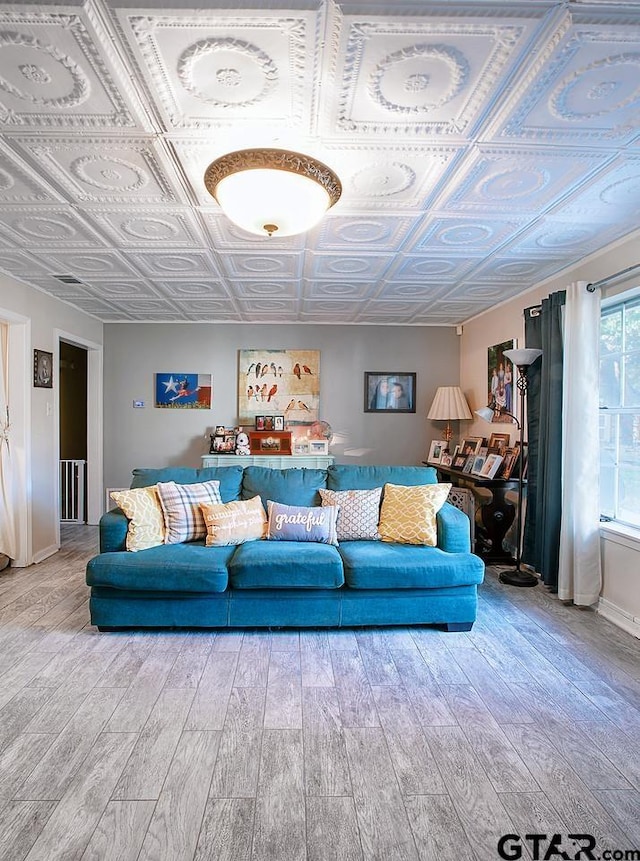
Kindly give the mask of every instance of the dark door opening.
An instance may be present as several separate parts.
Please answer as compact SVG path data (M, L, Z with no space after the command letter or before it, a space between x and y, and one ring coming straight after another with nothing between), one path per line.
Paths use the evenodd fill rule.
M60 345L59 372L60 460L60 522L87 523L87 483L86 474L87 452L87 350L61 340Z

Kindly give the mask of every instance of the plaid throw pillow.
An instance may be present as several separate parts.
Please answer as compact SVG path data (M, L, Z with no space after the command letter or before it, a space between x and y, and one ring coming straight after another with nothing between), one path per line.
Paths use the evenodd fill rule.
M181 485L172 481L157 483L157 491L164 516L166 531L165 544L181 543L206 538L207 530L200 504L222 504L219 488L219 481Z

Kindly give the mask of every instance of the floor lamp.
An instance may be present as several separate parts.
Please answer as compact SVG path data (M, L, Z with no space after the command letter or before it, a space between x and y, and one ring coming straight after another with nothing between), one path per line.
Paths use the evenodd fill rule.
M521 552L523 525L523 482L524 460L524 421L526 396L528 389L528 367L542 355L542 350L530 348L506 350L503 355L517 367L518 375L516 383L519 392L520 406L520 453L518 475L518 500L517 523L516 564L514 571L504 571L500 573L499 578L500 582L510 585L523 587L536 586L539 579L529 572L521 570Z
M521 570L521 552L523 525L523 481L524 459L524 409L526 396L528 388L528 368L542 353L540 349L527 348L506 350L503 355L517 367L518 374L516 385L519 392L521 421L519 421L513 414L499 408L485 407L475 412L487 421L491 421L495 412L511 416L519 427L519 438L520 450L518 474L518 490L516 556L516 563L514 570L502 571L499 576L499 581L505 584L522 587L532 587L538 585L538 578L529 572Z

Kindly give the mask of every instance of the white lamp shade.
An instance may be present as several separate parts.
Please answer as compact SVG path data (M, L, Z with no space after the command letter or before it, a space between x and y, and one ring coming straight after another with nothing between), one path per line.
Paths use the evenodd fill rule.
M232 174L221 180L216 189L216 199L229 219L242 228L252 233L263 236L268 232L268 225L276 227L272 234L276 237L286 237L307 231L319 222L331 205L330 198L323 186L305 176L277 169L251 169Z
M342 189L341 182L331 168L310 156L286 150L274 149L247 149L228 153L212 162L206 170L204 178L205 185L230 220L247 231L262 236L290 236L305 232L319 222L328 209L339 200Z
M465 397L460 388L456 386L438 387L436 393L427 417L435 420L447 420L472 419L473 417Z
M522 348L520 349L512 349L504 351L503 355L512 362L515 366L530 366L538 357L542 355L543 350L532 348Z

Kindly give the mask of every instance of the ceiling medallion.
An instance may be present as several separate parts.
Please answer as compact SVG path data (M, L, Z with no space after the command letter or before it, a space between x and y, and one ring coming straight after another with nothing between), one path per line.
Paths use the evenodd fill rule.
M333 170L323 163L307 155L282 149L257 148L235 151L220 157L210 164L204 175L205 186L232 222L251 233L263 236L291 236L305 232L317 224L329 208L337 202L342 192L341 182Z

